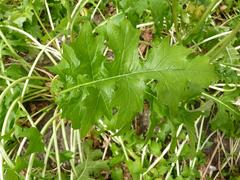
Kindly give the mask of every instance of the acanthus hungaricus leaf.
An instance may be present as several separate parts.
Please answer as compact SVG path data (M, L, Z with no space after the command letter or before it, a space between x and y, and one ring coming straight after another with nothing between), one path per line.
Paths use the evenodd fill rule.
M178 107L183 107L183 103L192 98L198 95L204 88L208 87L209 83L215 78L213 67L208 63L208 59L205 57L197 57L193 59L188 59L187 57L192 51L181 46L175 46L173 47L169 46L167 41L163 41L160 45L152 49L149 55L148 60L144 65L149 72L145 75L152 79L156 79L159 81L156 87L157 94L158 100L158 104L168 107L168 115L171 118L175 118L180 111L179 111Z
M99 36L95 37L92 33L92 29L90 24L85 24L83 27L77 40L69 46L65 45L63 51L63 58L60 64L53 69L59 76L60 83L56 81L54 87L58 88L62 86L65 89L73 87L78 84L84 84L90 82L94 82L100 79L106 78L104 63L103 49L104 45L103 43L104 41L103 36ZM63 116L68 119L72 120L74 129L81 127L81 131L82 135L86 134L93 124L94 124L95 120L100 118L103 114L106 115L110 114L109 105L107 95L108 88L106 87L97 86L93 83L92 85L82 87L60 95L56 99L60 106L63 110Z
M119 23L109 21L99 35L92 34L92 30L90 25L86 24L82 26L80 34L76 41L68 46L66 44L63 53L63 58L59 65L55 66L52 70L60 76L52 82L52 91L56 96L56 101L62 109L64 118L72 120L74 127L82 130L82 136L86 134L91 126L99 119L104 116L115 120L111 128L120 129L127 125L130 125L133 118L143 108L144 95L146 87L146 81L150 79L154 79L158 81L156 90L159 107L166 106L169 111L170 119L178 115L176 112L179 106L184 106L180 103L186 102L190 98L199 94L202 89L207 87L215 77L213 67L208 63L208 59L204 57L200 57L189 59L186 57L192 52L181 46L171 46L165 41L152 47L145 63L141 63L138 56L139 31L132 27L128 20L124 19ZM113 51L113 60L111 61L104 57L104 47L107 47Z

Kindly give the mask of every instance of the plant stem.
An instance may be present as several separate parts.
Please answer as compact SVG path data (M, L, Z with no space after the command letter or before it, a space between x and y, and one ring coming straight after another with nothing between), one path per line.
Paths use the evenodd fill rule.
M185 39L185 42L187 42L191 40L192 39L192 35L196 35L197 34L201 31L204 24L207 18L211 12L214 7L216 7L217 4L221 4L219 3L223 0L213 0L209 5L204 13L201 18L193 29L187 36Z
M239 22L236 27L232 30L232 32L216 45L206 54L212 59L210 60L215 60L213 59L217 58L218 54L220 54L223 50L232 40L240 30L240 22Z
M122 146L122 149L124 153L126 160L127 162L129 159L129 158L125 147L123 141L121 137L119 135L118 140L119 141L121 146Z
M27 140L27 139L28 138L24 137L20 144L18 149L17 152L15 161L16 161L18 156L20 156L25 144ZM34 123L35 125L36 126L46 115L52 108L53 107L49 107L45 108L45 110L47 112L42 113L37 119Z
M11 160L8 156L4 148L4 147L0 141L0 156L3 157L3 158L6 162L9 167L13 169L15 167Z
M201 120L200 125L199 132L197 136L197 144L196 153L198 153L201 149L200 150L201 144L200 145L201 142L203 130L204 118L205 117L199 117L201 118L200 122ZM196 158L195 156L191 164L190 165L191 169L194 169L195 164L197 160L197 156Z
M0 156L0 179L3 180L3 159L1 153Z
M1 129L1 136L4 136L6 131L8 128L11 122L10 119L11 114L12 116L12 111L14 110L15 106L18 102L20 98L21 97L17 97L11 104L10 107L9 107L4 119L3 122ZM2 139L1 142L4 146L4 139Z
M10 89L22 81L27 80L25 79L30 79L45 80L49 80L48 78L37 76L32 76L30 77L23 77L18 79L13 82L7 87L6 87L2 93L1 92L0 99L0 103L2 103L3 98Z
M226 32L225 32L218 34L215 35L207 38L203 40L203 41L198 43L193 46L194 47L201 45L212 40L216 39L220 37L225 36L231 33L233 31L228 31Z
M70 149L68 143L68 141L65 128L64 121L63 119L60 119L61 126L63 139L65 147L65 148L68 152ZM77 172L76 170L74 161L71 159L70 162L70 164L72 168L71 175L72 173L72 179L74 175L77 177ZM83 161L81 152L79 155L80 157L80 162L84 162ZM77 136L77 140L79 137L79 141L81 141L80 138L80 134L78 138Z
M71 164L73 168L74 166L75 162L76 150L76 137L77 139L76 135L75 130L74 131L71 127L70 136L70 148L71 152L75 153L74 154L73 158L70 160L70 164ZM76 174L76 170L74 167L71 172L70 177L70 179L74 179L74 173L76 176L75 172Z
M14 57L19 60L19 61L23 66L27 71L27 67L31 67L30 66L22 57L18 55L9 42L1 30L0 31L0 36L3 40L9 49L13 56Z
M45 27L42 22L36 11L34 7L32 7L34 14L36 17L39 23L43 29L43 30L49 38L50 39L52 39L51 35L50 35Z
M79 152L80 162L83 162L83 158L82 147L81 141L80 130L77 130L77 143Z
M52 146L55 140L55 136L53 131L52 137L51 135L50 139L48 143L48 146L45 150L45 152L44 165L42 173L42 177L45 177L46 169L47 169L48 161L50 154ZM57 131L60 126L60 124L58 124L56 128ZM54 119L53 123L55 121Z
M179 42L180 39L178 25L178 0L172 0L172 9L173 21L176 33L176 37Z
M160 156L155 159L154 161L143 174L144 177L150 170L154 168L163 157L167 154L170 149L171 145L172 142L170 142L162 152Z
M93 20L94 16L96 13L98 9L100 4L101 4L102 0L99 0L99 1L94 9L93 13L91 15L91 20Z
M224 108L226 108L231 111L237 115L240 115L240 113L231 107L230 106L219 99L213 96L203 92L202 95L203 95L209 98L222 105L226 107Z
M35 153L31 154L28 165L26 176L25 180L30 180L31 178L31 174L32 168L34 161L35 157Z
M53 122L52 126L53 130L54 147L55 149L56 162L57 166L58 178L59 180L63 179L61 177L61 171L60 158L58 145L57 138L57 131L56 118ZM60 122L59 125L60 127Z
M88 1L89 0L82 1L84 0L79 0L73 10L70 17L71 18L67 17L69 18L68 21L66 28L66 29L68 33L68 35L71 35L71 41L72 39L72 29L75 21L78 14ZM63 38L63 42L65 39L65 35Z
M13 30L18 32L23 35L27 37L31 40L41 49L42 49L46 46L43 45L36 39L30 34L27 32L23 30L10 25L1 25L0 23L0 28L5 28ZM45 53L53 63L53 64L57 64L53 58L52 57L50 53L49 55L49 52L45 50L44 53L45 51Z
M42 55L46 49L52 42L52 41L56 39L54 37L52 40L48 42L46 46L43 47L43 48L39 53L33 63L29 71L28 76L29 77L31 77L37 64L40 59ZM29 79L25 79L27 80L25 81L21 96L21 100L23 100L25 93L26 92L29 81Z
M48 16L50 25L53 31L54 31L55 28L54 27L51 14L50 11L47 0L44 1L44 2ZM58 50L60 51L61 49L60 45L57 38L56 40L55 38L55 43Z

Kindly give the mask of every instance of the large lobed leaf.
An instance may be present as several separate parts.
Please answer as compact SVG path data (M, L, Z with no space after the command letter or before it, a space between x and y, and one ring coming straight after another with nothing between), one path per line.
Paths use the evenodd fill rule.
M132 27L128 20L125 19L120 22L108 22L99 34L93 34L91 26L87 23L82 26L79 37L74 42L69 45L65 45L63 51L63 60L52 69L59 76L53 81L52 90L61 109L64 117L72 121L75 128L80 128L83 136L85 135L94 123L104 116L114 120L111 128L116 129L121 129L130 123L135 115L142 110L147 80L152 79L157 80L156 92L157 96L156 104L161 108L163 107L168 109L169 120L179 117L178 108L183 106L188 99L196 96L214 80L215 76L213 68L208 62L206 57L187 58L191 51L181 46L170 46L166 40L159 44L154 45L149 54L145 63L141 63L138 56L139 31ZM104 48L112 49L114 58L112 61L103 56Z

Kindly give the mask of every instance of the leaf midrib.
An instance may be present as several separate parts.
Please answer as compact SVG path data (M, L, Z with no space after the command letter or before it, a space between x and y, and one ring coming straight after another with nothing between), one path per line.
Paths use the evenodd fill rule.
M85 83L76 85L76 86L71 87L64 90L59 93L60 94L66 93L73 90L81 87L90 86L90 85L99 83L109 81L116 79L124 78L136 75L145 74L153 73L154 72L159 72L157 73L165 71L173 73L171 72L174 71L180 71L195 72L195 70L189 69L179 68L173 69L169 69L165 68L167 69L155 70L140 71L134 72L123 74L118 75L106 78L95 80ZM203 72L202 70L201 72Z

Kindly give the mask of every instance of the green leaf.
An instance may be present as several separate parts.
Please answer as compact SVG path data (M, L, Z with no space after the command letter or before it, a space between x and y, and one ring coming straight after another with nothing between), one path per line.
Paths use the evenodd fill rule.
M144 90L145 86L142 78L135 77L130 75L140 70L141 68L138 57L138 53L137 48L138 44L139 32L131 26L129 22L124 20L119 24L109 23L106 28L106 36L108 45L113 51L114 55L114 59L112 63L107 65L107 69L109 73L110 77L115 77L122 76L122 77L115 80L115 87L116 89L112 99L112 108L118 108L117 120L113 129L120 128L129 123L136 114L141 111L143 104ZM123 76L121 75L129 74L129 76Z
M159 82L156 88L159 105L166 106L169 108L169 117L175 117L179 113L178 109L182 104L185 101L196 96L215 79L215 75L213 67L208 63L208 59L205 57L197 57L193 59L188 59L188 55L192 52L190 50L185 48L181 46L175 46L173 47L169 46L167 41L163 41L161 44L153 48L148 58L149 60L145 65L148 70L147 76L153 79L157 79Z
M84 161L79 164L76 168L77 172L77 179L80 180L85 180L96 179L93 177L100 177L100 172L103 170L107 170L109 169L108 165L108 161L101 160L102 154L101 150L98 149L96 150L91 149L91 142L90 144L88 140L84 145L84 152L85 156Z
M131 174L134 180L135 179L140 179L140 174L141 174L143 169L142 168L141 162L140 158L135 159L133 162L133 160L129 160L126 162L127 166L128 167Z
M114 168L111 172L111 178L114 180L120 180L124 179L123 174L123 172L121 168Z
M66 88L70 88L76 84L84 83L97 80L105 76L104 71L103 60L104 58L102 53L104 45L103 42L104 41L103 36L96 36L92 33L92 29L90 24L84 24L81 29L80 35L76 41L69 46L65 45L63 51L63 59L59 65L53 68L53 71L57 73L60 77L62 84L57 81L53 83L53 86L57 88L59 86L56 84L62 85ZM101 117L104 111L104 115L109 115L109 105L106 99L108 89L104 87L100 88L93 86L85 88L79 89L73 91L68 94L64 94L57 98L57 102L59 102L60 106L64 109L63 114L64 117L73 121L73 127L77 128L81 127L81 135L84 136L88 131L95 121Z
M73 152L69 151L64 151L59 154L60 156L60 162L68 161L69 160L73 158Z
M10 92L10 91L6 93L6 94L3 98L2 102L0 104L0 127L2 127L3 121L5 118L7 111L8 113L9 108L13 102L15 100L19 97L21 90L22 89L18 86L15 86L15 87L11 89L14 91ZM8 119L9 125L10 125L9 128L11 128L13 124L14 121L19 118L22 117L26 116L26 113L25 113L21 110L17 104L16 104L11 113Z
M22 67L16 64L14 64L10 66L6 69L5 73L6 75L7 76L13 79L17 79L22 77L27 76L27 71Z
M240 90L238 89L234 92L225 92L222 97L218 98L214 97L214 99L217 104L217 112L211 123L213 128L215 129L219 129L225 133L227 135L233 137L240 137L240 131L239 133L240 123L240 111L235 104L233 103L237 101L240 96Z
M79 36L77 40L69 46L65 46L63 53L63 58L60 64L53 68L53 71L60 76L52 83L53 88L52 90L55 95L56 101L63 110L63 117L72 120L74 127L82 130L84 136L92 125L103 116L113 119L112 130L121 129L130 124L136 114L142 110L146 85L146 80L152 79L157 80L156 89L156 104L162 109L167 109L165 114L170 120L179 119L183 114L177 111L184 108L184 103L196 96L215 79L215 75L213 67L208 63L208 59L204 57L188 58L191 52L189 49L181 46L170 46L166 40L153 46L145 63L141 63L138 56L139 31L132 27L131 23L128 20L124 19L118 23L110 21L105 25L103 30L98 35L92 34L92 30L89 24L83 25ZM109 60L103 56L104 45L113 51L113 60Z
M19 180L19 178L18 174L14 171L10 169L7 169L4 175L4 179L9 180Z
M153 101L151 106L151 110L150 123L146 136L145 140L145 144L147 144L147 143L152 136L153 136L154 132L154 130L156 127L160 122L160 118L163 118L163 116L160 111L157 104L154 100L151 101Z
M17 126L15 128L15 136L19 138L22 137L27 137L27 138L29 141L28 147L26 152L26 156L27 155L31 153L39 152L43 152L44 150L44 145L42 141L42 137L40 133L37 128L32 127L30 128L24 128Z
M98 161L92 161L86 160L88 161L85 161L78 166L77 167L77 171L79 172L78 177L77 179L80 180L84 180L88 179L86 180L95 179L90 176L102 170L104 170L108 168L107 163L108 162L100 160Z
M139 23L140 18L145 10L148 8L148 3L147 1L137 0L121 0L120 2L120 6L121 6L124 12L133 25L137 25L137 23Z
M32 21L33 13L31 10L32 10L30 3L29 5L23 5L15 9L16 10L9 11L9 18L11 21L12 22L18 26L18 27L22 28L24 23L28 20L31 22Z
M159 156L161 152L161 148L162 148L161 142L159 142L151 141L150 148L151 154L156 155L154 156Z
M25 155L23 156L17 156L15 165L15 169L18 173L22 171L23 170L27 169L29 163L30 157L30 155ZM33 167L34 168L38 167L36 168L43 168L44 164L43 161L36 158L35 157L33 164L32 168Z
M19 172L24 169L28 167L28 164L29 158L25 156L18 156L16 159L16 164L15 169L18 173Z
M167 172L168 172L168 171L170 167L169 167L171 162L169 162L164 159L162 159L159 163L158 167L157 165L157 170L158 174L162 176Z
M163 21L165 16L167 24L172 24L168 22L168 21L172 19L171 16L171 9L168 1L166 0L160 0L162 1L156 0L148 0L149 3L149 7L151 11L153 19L154 19L155 25L159 34L161 30L162 30L164 22Z

